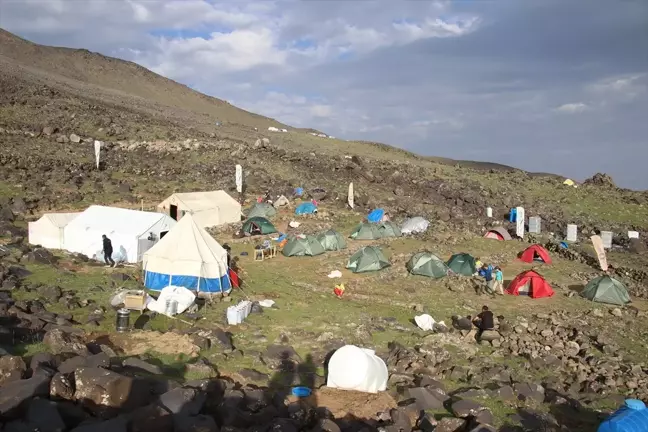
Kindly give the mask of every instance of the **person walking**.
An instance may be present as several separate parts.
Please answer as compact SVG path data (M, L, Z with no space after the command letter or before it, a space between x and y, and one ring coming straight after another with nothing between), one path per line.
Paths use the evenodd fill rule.
M504 295L503 284L503 273L500 267L496 265L495 270L495 278L494 289L495 293L500 295Z
M482 286L481 284L478 294L480 295L486 292L487 293L493 295L493 287L494 283L493 278L493 269L491 265L484 264L479 271L479 275L483 277L485 282Z
M113 248L111 240L104 234L103 236L102 234L103 247L104 259L106 263L107 267L115 267L116 265L115 261L112 258Z

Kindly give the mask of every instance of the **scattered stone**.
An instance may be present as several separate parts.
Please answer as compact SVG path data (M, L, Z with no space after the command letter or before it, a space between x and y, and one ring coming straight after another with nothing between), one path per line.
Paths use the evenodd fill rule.
M77 333L72 333L66 332L59 328L55 328L47 332L43 338L43 342L53 354L70 353L74 353L81 356L87 356L90 354L81 335Z
M266 382L270 379L268 375L253 369L246 368L239 371L239 375L245 379L252 381L259 382Z
M463 431L467 422L463 418L445 417L438 421L436 428L433 432L456 432Z
M47 396L49 393L49 386L51 378L48 374L42 373L38 373L28 379L24 379L7 383L0 388L0 412L5 416L10 416L20 407L27 401L35 397L42 396Z
M480 411L484 410L484 407L478 403L471 400L466 399L462 400L459 400L453 403L451 407L452 413L457 417L464 418L473 417L477 415Z
M177 388L166 393L160 396L159 402L166 410L175 415L193 416L198 415L204 404L205 404L206 396L202 391L191 388Z
M0 358L0 386L1 386L7 383L20 380L26 372L26 366L22 358L16 356L6 355Z
M450 398L436 389L432 390L422 387L412 388L407 389L407 396L415 399L417 408L422 411L429 410L442 409L444 406L444 402Z
M81 142L81 138L77 135L75 134L71 134L69 137L69 141L73 142L74 143L79 143Z
M67 428L57 408L55 403L46 399L36 398L29 403L26 419L28 424L36 430L40 432L64 432Z
M147 362L139 358L135 357L130 357L125 359L124 359L122 363L123 367L128 368L136 369L142 371L155 375L160 375L163 373L162 369L158 366Z
M622 317L623 315L622 310L618 308L614 308L612 309L611 309L610 313L614 316L618 317Z

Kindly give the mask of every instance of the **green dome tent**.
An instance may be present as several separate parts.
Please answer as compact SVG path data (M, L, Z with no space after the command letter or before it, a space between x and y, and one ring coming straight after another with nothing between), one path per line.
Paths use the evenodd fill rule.
M264 235L276 233L277 231L273 224L265 218L261 217L253 217L248 219L244 222L242 227L242 231L251 235Z
M451 256L447 263L447 265L454 273L466 276L471 276L477 271L476 267L475 258L470 255L466 253L460 253Z
M395 223L388 221L379 226L379 231L382 238L398 237L402 236L401 230Z
M442 259L429 252L421 252L416 254L410 259L406 265L407 269L411 274L431 277L436 279L441 278L447 275L449 268L442 260Z
M269 218L275 216L277 212L275 208L271 204L264 202L260 203L255 203L247 212L247 218L249 219L255 217Z
M313 236L307 236L303 237L291 237L284 246L282 252L285 257L299 256L314 256L323 254L325 250L320 242Z
M353 273L357 273L374 271L378 271L390 266L389 261L384 256L382 252L378 247L372 246L367 246L359 250L350 257L348 262L346 268L351 270Z
M374 224L366 223L360 223L354 230L350 236L350 238L357 240L374 240L382 238L381 232L378 226Z
M625 286L619 281L607 275L603 275L593 279L588 283L580 294L583 298L597 302L617 305L621 306L631 302L629 295Z
M325 251L336 251L346 249L347 245L345 239L340 234L333 230L329 230L318 235L317 239L321 244Z

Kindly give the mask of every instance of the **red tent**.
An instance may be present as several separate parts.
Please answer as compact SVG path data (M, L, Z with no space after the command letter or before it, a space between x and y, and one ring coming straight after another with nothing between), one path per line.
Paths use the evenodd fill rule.
M546 264L551 264L552 262L551 258L548 251L542 246L537 244L534 244L525 249L520 256L520 260L527 263L532 263L537 257L541 260Z
M515 295L527 295L533 298L539 298L550 297L554 295L554 291L544 278L534 271L531 270L520 273L514 280L513 279L506 290L508 294Z

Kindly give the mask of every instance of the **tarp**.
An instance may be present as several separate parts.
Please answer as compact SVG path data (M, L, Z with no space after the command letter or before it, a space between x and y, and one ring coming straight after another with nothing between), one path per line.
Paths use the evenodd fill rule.
M282 251L283 255L288 257L299 256L314 256L322 254L326 251L317 238L313 236L307 236L301 237L297 237L291 237L284 246Z
M253 217L248 219L244 222L242 227L242 231L251 235L265 235L270 234L278 232L277 231L273 224L265 218L261 217Z
M527 263L531 263L535 261L540 261L546 264L551 264L552 262L551 258L548 252L543 246L536 244L530 246L522 252L520 256L520 260Z
M246 215L248 220L255 217L267 218L274 217L277 213L275 208L271 204L264 202L254 204L248 211Z
M276 209L277 208L284 206L290 206L290 202L286 196L282 195L273 203L273 205Z
M410 259L406 265L408 271L412 274L426 276L434 278L441 278L447 275L449 269L442 259L430 252L421 252L416 254Z
M378 223L382 221L384 217L385 213L384 209L380 208L379 208L370 212L367 217L368 222L373 223Z
M374 240L382 238L382 234L379 228L376 224L360 223L354 230L349 237L356 240Z
M627 399L622 407L617 410L598 426L597 432L648 432L648 409L642 400L635 399Z
M402 235L400 228L393 222L388 221L383 223L379 226L379 230L381 238L401 237Z
M348 248L347 247L346 240L337 232L333 230L329 230L322 233L317 236L318 241L319 241L324 249L328 251L336 251Z
M348 262L346 268L351 270L353 273L357 273L374 271L378 271L390 266L391 265L378 247L372 246L367 246L359 250L350 257Z
M477 269L476 268L475 258L470 255L466 253L459 253L451 256L447 263L446 263L450 270L457 274L467 276L471 276L476 273Z
M295 209L295 214L297 215L312 214L317 213L317 206L311 202L305 202L301 204Z
M535 271L529 270L518 274L511 282L506 290L508 294L515 295L527 295L535 299L539 298L550 297L554 295L554 291L545 279Z
M172 301L176 302L177 306L175 314L181 314L191 306L192 306L195 300L196 295L184 287L174 286L167 286L161 290L160 294L157 300L152 300L147 303L147 308L152 311L166 315L167 315L167 302Z
M588 283L580 294L584 298L597 302L622 306L631 302L631 300L626 288L621 282L607 275L603 275L593 279Z
M484 238L496 239L497 240L503 241L507 241L512 239L509 233L505 228L501 227L497 227L490 229L484 236Z
M430 223L429 221L422 217L417 216L404 221L401 227L401 232L405 235L421 233L425 232L428 228Z
M187 213L171 231L145 254L143 259L144 283L147 288L154 290L161 290L169 286L177 286L200 292L229 292L231 288L227 263L227 251L208 233L196 223L191 215Z

